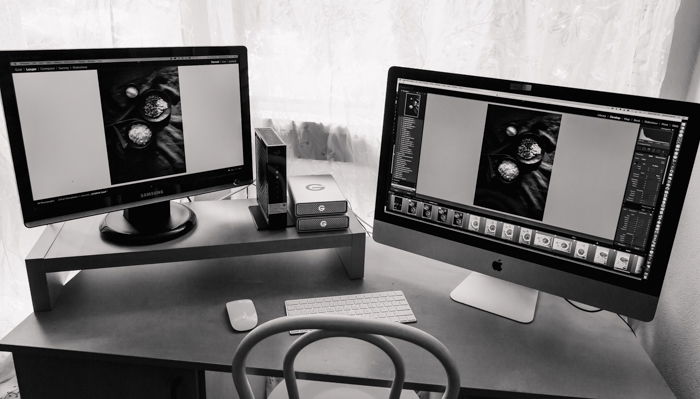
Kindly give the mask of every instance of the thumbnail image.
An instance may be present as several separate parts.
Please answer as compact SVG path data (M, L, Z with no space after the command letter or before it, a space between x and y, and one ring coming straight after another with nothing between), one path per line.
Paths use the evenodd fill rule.
M453 217L453 225L458 227L462 227L463 223L463 213L461 212L456 212L455 210Z
M407 213L412 215L416 215L417 213L417 202L413 200L408 200L408 206Z
M596 249L594 257L594 263L602 264L603 265L607 265L609 253L610 251L609 249L604 247L598 246Z
M557 237L555 237L553 241L553 246L552 246L554 250L565 253L570 253L571 249L572 241L570 240Z
M587 257L588 252L589 248L589 244L587 243L581 242L577 242L576 244L576 248L574 254L575 257L583 259L586 259Z
M474 231L478 231L480 226L480 217L476 215L470 215L468 229Z
M428 218L429 220L432 216L432 206L429 204L423 204L423 208L422 213L423 218Z
M642 273L644 264L645 258L644 258L640 256L634 256L635 259L634 266L630 271L634 274L640 274Z
M402 209L403 199L400 197L394 197L393 205L393 209L396 211L401 211Z
M447 222L448 210L447 208L438 207L438 221L444 223L446 223Z
M186 172L184 140L180 101L179 77L177 67L138 66L127 69L116 69L105 67L98 70L98 77L110 173L111 183L116 184L181 173Z
M497 105L488 106L474 201L475 205L537 220L542 220L547 196L561 121L561 114Z
M494 236L496 235L497 225L497 221L490 219L486 219L485 232L488 235Z
M409 116L415 117L419 117L420 113L420 95L407 93L406 98L404 109L404 115Z
M619 251L621 252L617 252L614 263L613 267L617 270L622 271L629 271L631 255L627 253L623 252Z
M551 248L552 244L552 236L544 233L536 232L534 236L534 245L546 248Z
M512 240L514 232L514 224L504 223L501 235L501 239Z
M519 242L523 244L530 244L532 236L532 230L527 228L521 228Z

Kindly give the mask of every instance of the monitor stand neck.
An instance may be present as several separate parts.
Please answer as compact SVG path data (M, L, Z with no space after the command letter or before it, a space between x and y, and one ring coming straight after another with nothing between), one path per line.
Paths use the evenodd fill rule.
M164 201L156 203L130 208L123 211L112 212L106 215L99 228L101 235L105 240L120 244L133 245L139 245L150 244L170 240L189 232L196 225L196 216L189 208L181 204L169 201Z
M450 294L451 298L456 301L521 323L528 323L533 322L539 291L503 280L475 272L471 272Z

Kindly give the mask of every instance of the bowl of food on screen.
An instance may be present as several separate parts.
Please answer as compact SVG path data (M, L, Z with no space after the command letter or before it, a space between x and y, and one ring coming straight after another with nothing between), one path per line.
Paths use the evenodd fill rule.
M525 134L522 135L516 148L516 154L519 162L526 165L534 165L540 163L543 157L543 149L537 137L533 134Z
M496 173L500 181L507 184L517 181L520 174L520 170L517 163L515 159L509 156L504 156L496 160Z
M165 91L157 90L148 90L141 94L142 99L139 108L140 113L145 120L154 123L163 122L171 115L171 106L170 97Z
M146 123L142 122L132 122L128 127L127 132L127 136L129 147L136 149L144 149L150 146L150 145L154 140L154 134L151 128Z

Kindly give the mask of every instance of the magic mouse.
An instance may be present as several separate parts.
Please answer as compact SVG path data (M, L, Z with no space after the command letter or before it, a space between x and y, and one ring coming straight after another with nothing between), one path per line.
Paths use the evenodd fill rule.
M229 301L226 305L229 320L231 325L234 330L241 332L250 330L257 325L258 321L256 310L252 300L248 299Z

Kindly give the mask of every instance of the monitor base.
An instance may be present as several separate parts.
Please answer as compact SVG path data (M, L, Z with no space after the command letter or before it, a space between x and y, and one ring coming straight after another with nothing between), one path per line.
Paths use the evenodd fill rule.
M113 212L106 215L99 228L101 235L104 240L119 244L130 245L144 245L167 241L182 236L194 228L196 224L196 215L188 207L178 203L169 201L131 208L123 211Z
M531 323L534 319L539 291L503 280L472 271L449 295L455 301L522 323Z

